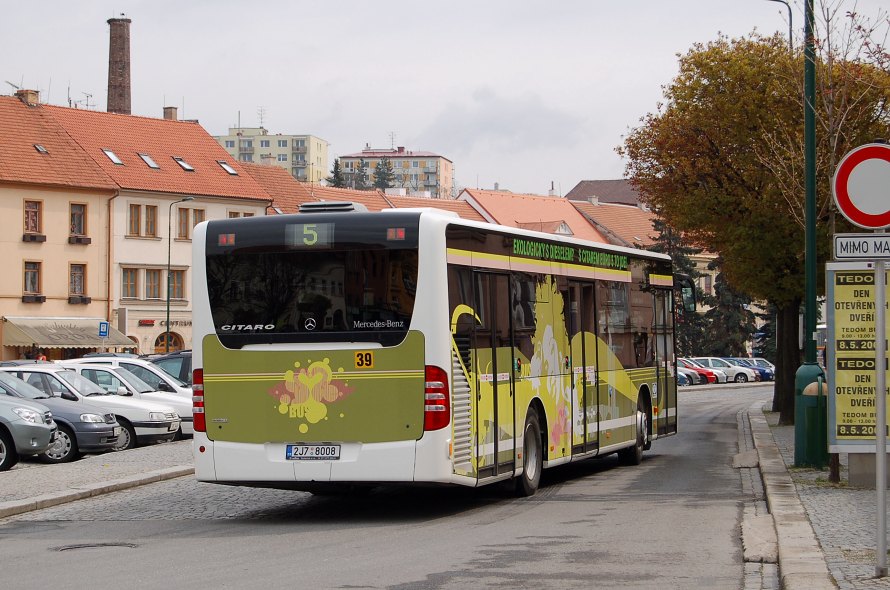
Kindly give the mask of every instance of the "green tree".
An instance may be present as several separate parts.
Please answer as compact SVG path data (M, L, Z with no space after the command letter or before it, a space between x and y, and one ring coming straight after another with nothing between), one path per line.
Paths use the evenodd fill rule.
M331 176L327 177L326 181L329 186L337 188L346 188L346 182L341 168L339 159L335 159L331 171Z
M395 176L393 169L392 161L388 158L382 157L375 167L375 176L373 186L378 189L383 190L394 187L395 182Z
M634 185L667 222L709 250L721 253L726 282L741 293L774 304L778 311L777 375L773 403L782 423L793 423L794 374L801 361L798 343L798 312L804 293L804 226L803 155L802 55L791 55L785 37L765 37L754 34L742 39L721 38L706 45L698 44L680 59L680 73L665 90L665 102L626 137L618 152L628 158L627 173ZM818 258L825 261L830 251L829 228L831 163L855 146L886 135L890 124L890 76L881 52L863 52L841 58L829 44L820 44L816 78L834 81L823 89L817 109L818 124L826 130L828 120L843 119L833 134L818 134ZM870 35L873 29L851 27L848 35Z
M747 343L751 340L755 330L755 314L750 309L751 301L750 297L737 292L726 282L724 274L721 269L722 265L720 257L709 263L708 268L712 270L718 270L714 284L714 295L707 295L703 301L709 308L704 315L708 325L709 337L703 341L702 354L708 356L721 356L738 357L747 355Z
M696 267L691 257L701 253L701 249L690 246L683 237L681 233L673 229L661 218L657 217L653 220L654 237L654 244L647 249L671 256L674 272L678 274L684 274L694 281L701 276ZM701 354L701 347L705 334L705 319L701 313L678 313L676 329L676 351L679 356L693 356ZM699 303L703 300L703 291L696 285L696 298Z
M368 180L368 176L367 172L368 168L368 164L364 159L360 159L358 163L356 164L352 173L350 176L350 188L358 190L369 190L371 187Z

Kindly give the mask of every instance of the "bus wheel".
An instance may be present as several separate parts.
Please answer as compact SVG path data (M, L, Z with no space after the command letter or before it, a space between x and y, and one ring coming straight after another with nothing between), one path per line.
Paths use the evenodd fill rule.
M515 482L515 492L519 497L528 497L534 495L538 488L543 467L543 451L540 426L537 414L534 410L530 410L527 416L523 432L523 472Z
M620 462L625 465L637 465L641 464L645 447L647 443L648 433L648 414L642 406L638 405L636 425L636 439L635 444L631 447L620 450L618 454Z

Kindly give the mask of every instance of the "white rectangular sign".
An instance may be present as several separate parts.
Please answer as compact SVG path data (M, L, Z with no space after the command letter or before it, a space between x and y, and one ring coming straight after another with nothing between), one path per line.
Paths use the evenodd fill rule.
M836 260L863 260L890 259L890 234L835 234L834 239L834 255Z

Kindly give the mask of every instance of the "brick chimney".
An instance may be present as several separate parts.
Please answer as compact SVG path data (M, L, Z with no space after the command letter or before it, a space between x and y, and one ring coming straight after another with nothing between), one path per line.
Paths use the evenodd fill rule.
M168 106L163 108L163 118L167 120L178 121L178 111L177 107L173 106Z
M39 91L35 90L25 89L20 89L15 92L15 95L20 101L29 106L35 106L39 104Z
M130 50L130 26L131 20L127 18L112 18L107 21L110 26L107 111L112 113L131 114Z

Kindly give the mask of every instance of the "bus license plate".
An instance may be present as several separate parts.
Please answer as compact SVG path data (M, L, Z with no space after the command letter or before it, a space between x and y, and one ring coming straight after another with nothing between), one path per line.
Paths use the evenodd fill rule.
M340 445L320 445L298 444L289 444L286 448L286 460L338 460L340 457Z

